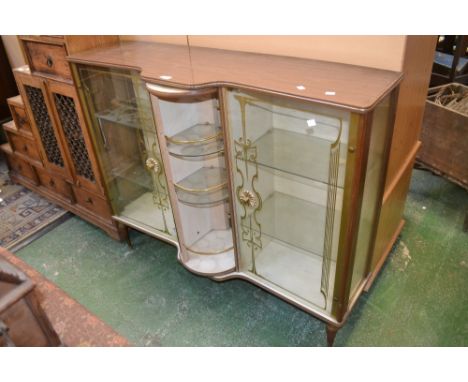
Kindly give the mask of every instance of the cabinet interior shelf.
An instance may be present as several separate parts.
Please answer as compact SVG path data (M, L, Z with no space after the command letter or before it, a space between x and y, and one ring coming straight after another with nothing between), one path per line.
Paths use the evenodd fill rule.
M111 173L113 178L119 178L138 185L150 191L153 189L153 182L150 175L146 169L139 163L134 162L122 167L112 169L110 173Z
M203 236L190 246L185 247L189 253L189 258L185 265L198 272L205 273L218 273L227 271L232 269L235 265L232 233L231 229L221 230L214 229L210 231Z
M211 123L208 122L196 124L170 137L166 135L166 139L173 144L183 145L187 145L205 143L221 138L222 134L221 127Z
M325 139L275 128L271 128L263 135L253 142L253 146L257 146L257 156L256 161L258 165L267 168L280 171L284 173L327 184L329 180L329 175L328 164L330 155L331 141ZM345 159L340 156L339 165L339 174L344 174ZM338 187L343 189L344 181L344 176L338 178ZM347 145L341 143L340 151L345 152ZM327 165L323 166L325 160Z
M170 155L177 158L186 159L190 159L205 158L211 156L224 154L224 144L223 140L215 140L205 143L198 144L184 145L168 144L168 151Z
M207 122L196 124L172 136L165 136L168 143L168 150L171 155L178 158L188 158L186 159L201 157L211 156L216 154L220 154L224 152L224 143L222 137L221 127Z
M142 226L147 231L152 231L160 235L165 226L165 217L162 215L171 216L172 212L168 204L165 211L161 211L159 206L155 205L152 192L145 192L141 196L127 204L119 214L118 219L123 222L128 221L132 225L137 227Z
M228 199L229 195L227 187L227 173L225 168L217 167L202 167L182 180L178 183L174 184L179 201L190 206L203 207L210 207L226 201Z
M258 218L262 223L261 230L262 240L266 242L273 241L292 247L318 257L321 257L323 253L324 235L326 214L326 207L321 205L304 200L290 195L275 191L264 200ZM247 229L252 229L260 233L255 227L244 227Z
M202 167L186 177L179 182L174 184L177 190L194 193L207 193L217 191L227 186L227 173L225 168L219 167Z
M100 121L104 121L140 130L140 129L148 131L154 134L154 130L152 127L152 122L151 117L140 112L136 105L132 102L126 102L118 101L115 106L95 114Z

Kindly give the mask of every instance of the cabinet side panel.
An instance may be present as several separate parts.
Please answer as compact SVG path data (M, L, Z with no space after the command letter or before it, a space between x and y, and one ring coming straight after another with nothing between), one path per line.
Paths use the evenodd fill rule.
M350 295L354 296L362 282L367 277L367 268L370 252L372 251L381 202L383 191L383 184L385 177L386 161L388 157L388 142L390 138L394 120L393 116L394 114L394 97L388 95L374 111L373 115L366 173L366 177L364 186L362 206L360 213L358 233L351 285Z
M387 253L386 248L391 247L391 241L397 238L395 234L400 223L408 190L410 176L415 153L418 146L418 142L432 66L436 40L436 36L408 36L403 66L404 78L400 85L395 121L395 125L392 140L384 194L383 209L379 220L377 238L372 260L370 271L374 273L379 270L375 267L382 262ZM386 207L391 199L393 208ZM391 212L393 218L388 217ZM370 279L375 279L375 274Z
M401 167L413 148L414 144L418 140L422 123L425 102L429 83L435 48L436 38L433 36L408 36L403 66L404 77L400 85L394 131L392 141L388 170L385 189L387 190L392 182L401 175Z

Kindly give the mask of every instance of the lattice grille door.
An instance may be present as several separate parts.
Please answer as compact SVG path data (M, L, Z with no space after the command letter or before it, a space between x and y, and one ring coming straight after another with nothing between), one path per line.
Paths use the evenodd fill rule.
M30 104L35 122L39 131L40 136L48 161L60 167L64 167L64 163L58 144L47 108L42 90L38 88L26 85L24 86L29 103Z
M93 183L95 179L88 153L83 136L76 109L75 102L73 98L62 94L54 93L54 99L59 118L67 141L70 152L77 174L87 179Z

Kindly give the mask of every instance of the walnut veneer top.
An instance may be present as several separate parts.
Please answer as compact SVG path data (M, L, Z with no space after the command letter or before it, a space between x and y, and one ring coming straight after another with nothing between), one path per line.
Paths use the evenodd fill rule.
M364 67L321 61L280 56L223 50L167 44L140 42L123 42L109 47L80 52L67 57L73 62L135 69L141 71L141 75L144 80L162 85L187 88L197 88L215 85L236 86L284 94L300 98L361 111L369 110L382 98L398 84L402 77L402 73Z

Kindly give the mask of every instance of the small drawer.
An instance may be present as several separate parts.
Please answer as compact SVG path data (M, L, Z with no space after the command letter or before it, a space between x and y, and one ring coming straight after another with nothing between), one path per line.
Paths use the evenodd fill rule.
M36 168L39 179L40 184L44 187L61 197L71 202L75 201L73 193L72 186L63 179L59 177L49 174L46 170Z
M71 79L71 74L69 65L66 59L67 53L64 44L57 43L57 44L39 41L33 41L23 40L24 50L28 59L30 67L32 73L49 75L61 77L67 79Z
M28 117L27 116L25 109L17 106L10 105L10 109L12 114L13 119L18 130L21 131L26 132L26 133L31 135L32 137L32 133Z
M111 217L112 213L106 201L107 200L102 199L91 193L79 187L74 187L74 190L76 198L77 204L92 212L97 215L107 219Z
M13 172L36 183L37 183L37 177L33 167L27 162L21 159L14 155L6 155L8 163L12 172Z
M8 137L14 151L14 152L26 157L32 160L37 162L41 162L41 160L38 149L34 141L18 135L10 133L8 133Z

